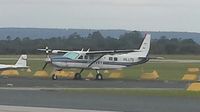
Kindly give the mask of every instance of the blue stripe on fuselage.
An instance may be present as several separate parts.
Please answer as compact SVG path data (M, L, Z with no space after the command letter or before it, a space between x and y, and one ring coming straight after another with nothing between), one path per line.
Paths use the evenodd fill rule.
M93 62L93 60L73 60L66 57L58 56L54 57L52 57L51 60L53 62L63 62L78 63L88 63L88 64ZM140 61L138 62L119 62L115 61L117 62L113 61L103 61L102 60L103 64L110 65L117 65L128 66L126 67L136 65L144 63L148 61L148 58L145 58Z

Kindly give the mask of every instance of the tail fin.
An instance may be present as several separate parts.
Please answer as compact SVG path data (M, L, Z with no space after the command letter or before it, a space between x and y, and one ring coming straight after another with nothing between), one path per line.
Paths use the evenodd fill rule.
M21 55L19 59L18 60L15 65L17 66L26 67L27 67L27 55Z
M142 54L142 56L146 57L148 55L150 48L151 34L146 34L144 39L141 45L139 50Z

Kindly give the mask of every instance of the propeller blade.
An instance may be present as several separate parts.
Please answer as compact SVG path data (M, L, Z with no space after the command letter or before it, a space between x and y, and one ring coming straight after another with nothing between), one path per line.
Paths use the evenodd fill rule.
M49 53L49 49L47 45L45 48L45 49L47 56Z
M53 51L47 47L49 46L47 46L43 49L36 49L40 51L45 51L46 55L47 55Z
M45 64L42 69L43 71L45 69L48 63L45 63Z

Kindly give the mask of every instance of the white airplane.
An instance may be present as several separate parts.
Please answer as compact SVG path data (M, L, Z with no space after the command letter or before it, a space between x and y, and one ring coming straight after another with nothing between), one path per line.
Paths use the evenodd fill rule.
M21 55L19 59L18 60L15 65L12 65L0 64L0 70L14 69L27 69L28 68L27 63L27 55Z
M48 56L48 60L47 58L46 63L43 68L44 70L47 64L47 63L51 63L54 66L55 70L61 70L65 68L81 68L80 72L75 74L74 79L78 80L81 79L81 73L86 69L91 69L96 70L96 80L101 80L103 79L103 75L99 72L99 70L110 69L119 69L132 66L134 65L146 63L149 59L148 55L150 48L150 44L151 36L150 34L146 34L144 39L139 49L123 50L117 50L97 51L89 51L91 50L83 51L84 50L79 51L75 51L55 50L49 50L47 46L46 49L37 49L42 51L46 51L47 55L50 51L53 53L65 53L64 55L60 56ZM51 79L55 80L57 79L57 75L53 74Z

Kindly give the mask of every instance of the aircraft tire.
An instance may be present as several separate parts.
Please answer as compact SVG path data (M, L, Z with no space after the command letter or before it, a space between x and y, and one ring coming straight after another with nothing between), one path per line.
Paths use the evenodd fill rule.
M80 73L76 73L74 77L74 80L81 80L82 78L81 79L81 74Z
M103 75L101 74L97 74L96 76L96 80L103 80Z
M57 80L58 79L57 75L53 74L52 76L52 80Z

